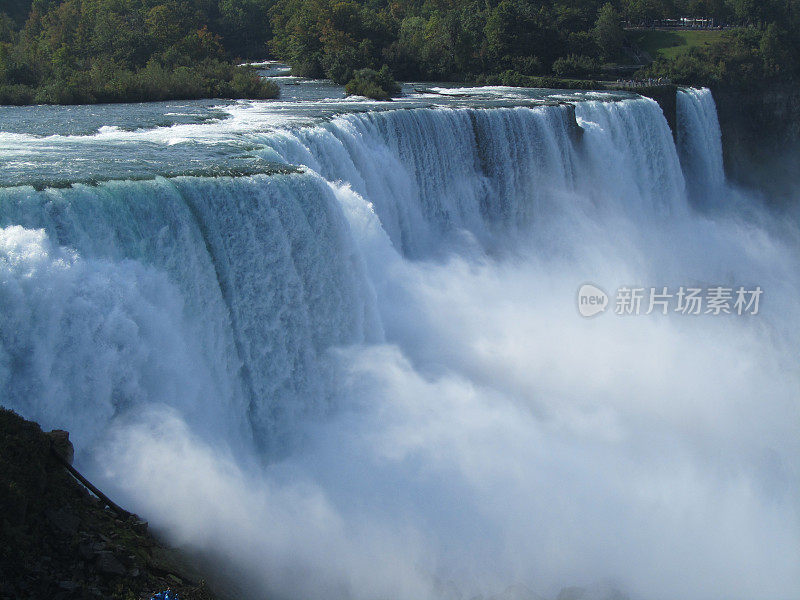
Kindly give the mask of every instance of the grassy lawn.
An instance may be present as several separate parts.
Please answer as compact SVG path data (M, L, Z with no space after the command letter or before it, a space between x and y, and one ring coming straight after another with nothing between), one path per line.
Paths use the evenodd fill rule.
M665 31L658 30L638 31L627 31L630 40L643 50L651 55L653 59L660 57L667 59L672 59L694 47L700 47L718 41L724 32L717 30L687 30Z

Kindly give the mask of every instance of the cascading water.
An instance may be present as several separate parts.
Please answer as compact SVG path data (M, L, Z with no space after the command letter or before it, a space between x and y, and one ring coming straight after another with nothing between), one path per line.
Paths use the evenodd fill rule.
M25 188L6 189L0 204L0 220L6 252L3 265L9 280L3 290L5 306L21 311L2 328L7 402L20 408L35 400L37 418L50 425L76 416L87 423L71 424L77 438L96 435L114 415L152 401L176 406L214 429L224 425L232 441L253 428L258 444L272 444L284 413L302 412L324 399L315 361L329 346L382 340L381 328L362 262L332 192L325 182L312 175L276 175L245 178L183 178L136 182L118 182L35 192ZM142 313L131 291L146 308Z
M677 98L677 116L678 120L677 143L681 154L682 164L689 186L690 193L697 203L719 201L725 187L725 177L723 163L721 133L713 98L709 89L680 89Z
M301 171L242 177L184 177L82 184L60 189L8 188L0 191L0 371L4 404L49 426L71 429L84 468L177 543L210 555L243 582L242 594L261 597L417 600L503 594L511 600L556 594L562 586L609 582L593 589L601 597L618 588L640 598L791 598L800 588L797 419L800 376L792 358L798 342L798 234L754 205L749 220L710 201L701 215L691 207L725 185L716 112L707 89L680 92L678 147L657 104L647 99L578 102L574 112L583 132L574 130L568 107L438 108L350 113L313 126L283 128L246 136L263 160L302 166ZM619 286L760 285L766 292L760 316L578 316L574 291L589 280L612 292Z
M517 229L525 230L554 195L579 191L590 197L635 197L644 212L683 210L683 179L667 124L656 102L644 99L620 103L588 102L577 105L578 118L589 124L586 152L572 141L567 107L528 108L408 110L343 115L320 127L282 132L263 139L265 157L309 167L330 181L344 181L371 204L395 247L412 258L426 255L442 245L442 236L467 234L491 246L492 232L505 236Z

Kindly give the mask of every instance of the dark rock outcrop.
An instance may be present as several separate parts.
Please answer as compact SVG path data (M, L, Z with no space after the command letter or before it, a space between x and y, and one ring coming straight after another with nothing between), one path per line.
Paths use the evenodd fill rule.
M656 101L660 106L674 137L677 135L677 94L678 88L674 85L664 85L641 88L633 91Z
M730 179L738 184L762 190L771 201L778 203L788 200L791 194L796 192L797 173L800 168L800 87L788 83L784 85L772 84L748 90L719 87L712 89L716 103L722 133L723 151L726 173Z
M74 457L74 448L69 438L69 432L62 430L54 430L46 434L50 439L54 451L60 456L70 465L72 465Z
M768 200L777 205L783 204L798 194L797 173L800 168L800 87L788 83L784 85L772 84L750 89L719 87L712 89L715 100L722 133L723 158L727 177L736 184L762 192ZM636 93L657 100L675 137L677 134L677 87L671 85L636 89Z
M11 411L0 408L0 563L0 600L46 599L51 600L149 599L156 592L168 589L178 592L182 600L214 600L213 596L186 556L161 544L148 530L145 522L130 513L119 514L93 495L69 473L63 462L71 462L72 448L67 432L43 433L37 424L23 419Z

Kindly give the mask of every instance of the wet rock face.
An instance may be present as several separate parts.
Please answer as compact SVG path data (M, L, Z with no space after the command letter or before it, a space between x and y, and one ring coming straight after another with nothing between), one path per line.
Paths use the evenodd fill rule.
M62 430L54 430L46 434L51 441L53 449L69 464L73 464L74 454L74 448L69 438L69 432Z
M45 515L54 528L67 535L74 535L78 530L80 523L80 519L76 513L66 506L57 509L53 508L49 508L45 511Z
M94 563L99 573L106 575L115 575L122 576L126 574L126 567L116 558L112 552L108 551L102 551L97 553Z
M800 90L797 86L772 84L768 86L745 91L720 88L712 90L716 102L722 135L724 162L727 176L737 183L766 192L767 197L778 202L792 194L792 186L796 177L796 166L800 153Z
M639 93L656 101L660 106L674 137L677 135L677 94L678 88L674 85L666 85L664 86L656 86L639 90Z

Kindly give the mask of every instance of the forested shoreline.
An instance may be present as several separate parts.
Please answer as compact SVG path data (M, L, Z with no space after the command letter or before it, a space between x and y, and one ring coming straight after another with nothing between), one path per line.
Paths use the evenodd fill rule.
M219 10L227 3L214 0L166 0L26 0L11 3L12 13L0 14L0 104L64 104L210 98L272 98L278 95L277 85L260 77L254 69L236 65L236 53L247 50L247 33L238 27L235 11L229 14ZM223 33L228 41L223 45Z
M277 96L277 87L246 67L236 66L242 60L272 58L288 62L297 76L329 78L356 93L386 98L397 91L392 79L557 87L569 78L571 87L591 87L595 79L609 79L622 72L636 78L667 78L676 84L751 87L773 81L795 81L800 71L800 16L790 3L779 0L544 0L9 0L0 11L0 104L112 102L200 98L267 98ZM705 17L728 26L718 37L673 57L655 56L645 62L633 36L623 26L679 16Z

